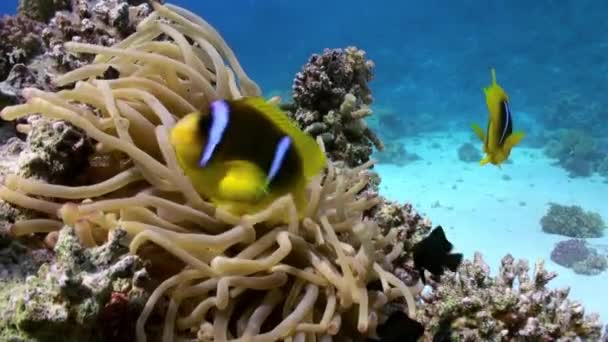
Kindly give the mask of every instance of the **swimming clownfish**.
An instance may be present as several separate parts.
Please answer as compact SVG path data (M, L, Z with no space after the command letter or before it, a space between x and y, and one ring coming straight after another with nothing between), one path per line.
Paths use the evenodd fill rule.
M177 122L170 132L170 142L175 150L178 163L201 196L209 200L214 204L236 215L250 214L263 209L279 197L291 193L301 218L307 202L306 187L311 178L320 173L326 165L326 156L314 139L299 129L293 121L275 105L267 103L262 97L246 97L235 100L222 99L214 101L202 113L198 112L188 114Z
M483 143L483 149L486 155L480 162L480 165L491 163L495 165L499 165L508 159L512 148L522 140L525 134L521 131L513 132L513 120L510 108L508 95L496 81L495 69L491 69L492 80L492 84L484 89L489 116L488 125L485 133L478 124L473 124L472 128L476 134Z

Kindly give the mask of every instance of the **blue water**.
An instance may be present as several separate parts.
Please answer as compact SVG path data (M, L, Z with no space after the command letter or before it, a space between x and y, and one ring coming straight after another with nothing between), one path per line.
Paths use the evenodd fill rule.
M592 0L515 0L511 1L385 0L372 5L370 0L299 1L277 0L224 0L218 1L176 0L171 3L185 7L201 15L218 29L236 53L245 68L267 93L289 94L293 77L312 53L318 53L324 49L354 45L367 51L367 56L376 63L375 77L371 84L377 108L387 108L405 125L418 120L421 113L430 113L433 134L452 134L467 130L471 120L484 124L487 114L481 88L489 83L489 68L495 66L500 84L509 92L518 127L540 136L553 131L543 123L548 111L567 96L578 96L578 102L570 110L596 116L596 123L582 129L593 129L592 139L600 153L608 153L607 133L608 105L608 1ZM529 224L530 235L512 233L501 245L507 252L532 239L541 239L537 246L546 246L563 239L541 234L538 222L544 213L546 202L554 198L570 204L580 204L601 213L608 222L608 187L599 176L570 179L560 167L541 162L544 140L524 142L530 163L522 162L524 153L515 152L515 163L504 168L512 175L514 188L527 177L561 185L549 188L541 197L534 188L518 189L516 196L508 187L491 185L500 183L501 174L490 166L467 179L484 181L484 192L506 201L499 214L521 210L526 219L509 225ZM608 321L608 298L590 291L608 288L608 271L592 277L577 277L549 262L548 266L572 281L573 297L582 299ZM387 196L416 203L436 222L450 227L450 221L461 222L463 213L457 210L449 212L412 198L407 192L387 191ZM489 242L466 245L468 240L474 240L465 223L449 231L469 257L475 249L491 256L500 253L483 247L497 245ZM379 132L388 142L428 144L430 137L421 135L411 141L405 132ZM451 168L459 165L458 159L433 158L431 149L426 151L422 162L434 161L427 168ZM0 1L0 13L14 13L17 1ZM416 178L411 180L385 180L391 184L412 182L434 184L441 180ZM472 222L475 215L471 213L471 224L483 225L489 230L501 229L496 221ZM395 177L390 161L378 168L385 177ZM538 255L548 257L551 250L543 250L536 254L514 256L534 259ZM527 210L515 205L508 208L509 198L516 202L529 201ZM468 196L478 184L469 183L470 192L464 191L458 196ZM490 257L494 271L498 262L497 257ZM447 146L454 155L458 146ZM591 242L608 245L605 239ZM445 198L453 196L446 187Z

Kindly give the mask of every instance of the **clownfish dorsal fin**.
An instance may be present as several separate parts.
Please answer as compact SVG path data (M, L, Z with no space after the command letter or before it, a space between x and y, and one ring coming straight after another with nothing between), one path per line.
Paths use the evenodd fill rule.
M491 71L491 77L492 85L493 85L497 84L496 77L495 67L494 69L492 66Z

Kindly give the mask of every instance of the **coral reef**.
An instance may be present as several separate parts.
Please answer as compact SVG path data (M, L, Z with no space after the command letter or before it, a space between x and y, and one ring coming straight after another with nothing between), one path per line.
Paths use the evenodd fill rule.
M371 104L373 99L367 83L372 80L374 63L365 59L365 52L354 47L349 47L345 49L325 49L321 55L313 54L307 63L295 77L293 87L293 98L297 106L304 109L315 110L324 113L339 109L347 94L352 94L358 101L357 105L363 104L367 105Z
M585 240L577 239L569 239L571 240L562 241L557 243L551 253L551 260L565 267L573 269L575 273L587 275L596 275L604 271L608 266L608 258L600 253L594 248L589 246Z
M575 263L572 267L575 273L586 275L597 275L605 271L608 267L608 258L605 256L600 254L596 251L592 249L590 255L586 259L579 262Z
M79 67L91 61L91 54L75 54L67 52L62 45L66 42L71 41L108 46L113 45L135 31L135 26L151 13L151 7L143 1L109 0L77 0L70 11L62 11L56 12L42 32L41 36L45 43L50 57L56 62L56 66L62 73Z
M422 159L418 154L407 151L403 144L398 142L390 142L385 145L384 150L376 153L375 155L378 162L392 164L401 166L406 165L412 162L417 161Z
M551 260L565 267L571 268L574 264L582 261L588 258L592 252L584 240L580 239L568 239L570 240L561 241L556 244L553 249L551 253Z
M444 276L441 284L433 284L432 289L421 294L422 302L417 315L427 327L424 341L560 341L581 340L598 341L602 333L602 327L596 315L586 315L581 304L567 299L569 289L547 289L547 283L557 275L546 271L542 262L537 262L533 273L530 277L528 261L516 260L510 255L504 256L497 276L492 277L488 266L483 260L481 254L476 253L473 261L464 261L457 273L449 273Z
M584 315L582 307L566 300L567 291L548 291L543 287L552 276L539 267L531 282L524 263L504 260L500 281L491 278L478 260L456 274L446 274L441 284L417 306L421 288L420 275L412 266L412 247L429 233L432 224L409 206L383 200L376 192L379 179L369 170L372 145L383 146L362 119L370 113L371 96L366 84L371 78L371 64L359 49L330 50L310 62L310 80L305 67L295 84L322 92L337 89L318 97L298 91L300 104L290 105L292 116L325 147L332 158L325 173L310 184L310 199L304 220L297 220L290 195L279 199L263 211L237 217L204 201L179 168L167 135L176 120L193 111L208 106L210 99L261 95L261 89L249 78L221 36L200 17L176 6L154 4L155 13L119 46L96 30L83 40L68 29L72 22L78 31L88 23L51 19L45 43L57 43L46 56L60 57L60 70L79 68L52 79L61 92L42 85L16 92L17 100L0 112L3 119L17 121L19 130L29 134L26 144L12 137L0 152L9 156L12 164L1 165L5 178L0 190L4 215L11 221L10 238L0 236L0 248L13 245L15 237L54 247L55 260L22 256L23 273L0 291L5 310L0 315L1 340L38 339L140 341L149 336L170 339L226 340L230 337L247 339L259 336L267 340L354 339L377 338L397 311L412 319L422 319L428 336L445 334L447 323L452 336L483 336L484 340L500 340L508 337L599 338L599 324ZM125 18L125 1L82 1L73 2L72 12L60 12L54 17L84 12L121 32L117 40L132 29L115 23L112 18ZM73 175L94 172L83 161L102 159L104 177L87 177L83 183ZM15 160L40 160L42 171ZM33 210L41 216L28 217ZM145 270L139 257L147 261ZM58 27L64 33L51 33ZM323 110L303 106L320 106Z
M542 116L544 125L548 128L553 129L570 129L581 130L592 136L600 136L605 135L605 125L603 124L606 113L606 109L601 104L586 97L580 94L565 91L555 94L555 102L547 105L544 110Z
M77 184L78 178L89 165L89 159L93 152L93 142L85 135L83 131L64 121L53 121L37 116L29 116L28 121L30 129L26 139L27 147L21 152L18 163L20 169L19 174L25 177L31 177L43 180L52 184Z
M162 330L163 336L224 340L228 335L244 338L262 336L272 341L287 337L300 338L334 335L337 340L343 337L375 337L377 329L384 325L397 309L410 319L415 313L415 296L419 291L405 266L397 272L394 260L407 260L410 233L399 235L399 229L382 230L373 220L364 219L364 213L378 204L378 195L370 190L368 171L371 161L354 168L336 166L343 163L328 163L325 175L312 181L304 219L299 220L291 195L282 196L262 211L238 217L205 201L178 167L174 150L167 142L167 134L179 119L198 108L207 108L210 99L260 95L260 89L245 73L219 34L206 26L201 19L178 7L156 5L153 17L119 48L73 42L66 43L64 48L71 53L89 53L97 56L95 62L54 79L58 87L75 83L73 89L52 92L29 88L22 91L27 103L4 108L1 113L3 120L21 120L37 113L44 118L68 122L95 141L95 152L112 151L129 159L128 167L99 182L80 186L50 184L48 179L38 179L21 174L8 174L0 191L0 197L7 202L45 214L48 218L23 220L15 223L11 231L15 237L44 232L50 242L60 227L67 224L70 237L92 250L124 229L130 253L144 256L153 264L165 264L171 259L177 260L166 272L144 306L134 329L139 341ZM52 323L48 316L28 318L27 322L18 319L16 324L22 331L43 334L48 326L65 328L68 321L79 323L80 329L69 332L80 335L91 331L94 318L100 317L101 297L119 314L125 300L121 295L112 297L106 285L102 291L82 288L95 270L81 269L62 276L67 282L40 288L39 300L46 299L46 292L57 295L57 287L66 286L90 293L74 308L65 312L62 307ZM60 232L56 250L77 256L88 253L86 249L69 250L64 247L65 229ZM356 99L353 94L346 94L340 110L345 113L353 113ZM56 131L47 129L38 134L64 138L68 125ZM49 308L36 300L27 304L43 315ZM107 72L109 59L119 72L111 77L97 78ZM401 216L404 223L416 219L404 207ZM156 257L144 253L150 244L157 245ZM160 311L161 327L151 317L156 307ZM148 51L147 41L158 50ZM29 122L31 132L38 125ZM43 267L39 277L48 275ZM91 309L82 313L83 305Z
M557 133L557 136L551 139L545 148L545 153L548 157L557 159L559 165L569 172L571 177L588 177L594 172L600 170L603 160L607 157L607 153L598 148L596 141L585 132L577 130L567 130Z
M46 22L54 16L56 12L64 10L69 10L72 4L72 0L19 0L18 12L23 15L30 18L40 22Z
M469 143L465 143L459 147L458 150L458 159L464 162L479 162L482 158L482 156L479 150L473 144Z
M553 203L549 203L550 206L548 212L542 217L540 221L543 231L552 234L558 234L575 238L588 238L601 237L606 226L602 218L598 213L585 211L579 206L575 205L569 206Z
M345 161L347 165L352 167L368 162L375 146L378 150L383 150L383 145L379 138L372 131L364 120L372 111L369 106L373 100L367 83L372 79L373 62L365 59L365 52L354 47L349 47L345 49L326 49L322 55L313 55L308 62L296 76L293 85L293 97L294 103L283 106L304 130L315 137L321 137L330 158L336 161Z
M120 240L125 236L124 231L116 231L112 238L103 246L93 249L85 249L80 245L74 229L66 227L59 232L54 250L56 255L53 262L44 264L37 270L37 274L26 279L11 277L11 281L0 288L0 299L3 309L0 315L0 341L21 340L52 340L61 336L61 341L83 341L98 340L101 334L112 335L103 330L97 318L104 312L114 293L121 293L131 298L133 303L141 302L146 292L136 286L135 280L146 277L142 264L138 257L126 254L128 250L120 244ZM128 319L126 315L117 319ZM131 316L131 326L135 322Z
M4 80L13 66L20 63L25 63L29 62L31 58L41 53L44 49L42 40L40 36L43 29L43 24L21 15L14 16L5 16L0 19L0 49L0 80Z

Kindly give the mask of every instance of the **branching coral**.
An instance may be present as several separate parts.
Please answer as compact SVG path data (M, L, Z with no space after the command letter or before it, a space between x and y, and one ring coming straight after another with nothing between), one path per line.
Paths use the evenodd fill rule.
M366 171L371 162L352 169L335 168L330 162L323 178L317 178L311 184L306 217L298 222L291 195L280 198L263 211L238 218L204 201L177 165L176 158L167 138L170 129L181 116L207 106L213 99L260 95L260 89L246 74L221 36L204 20L179 7L155 5L155 11L139 25L135 33L112 47L71 42L64 45L69 52L96 54L93 63L65 74L54 81L61 86L76 82L74 89L52 93L29 88L23 91L28 103L5 108L0 115L10 121L36 112L49 119L63 120L80 129L96 142L96 154L119 160L112 174L95 183L81 186L56 185L16 175L7 175L0 197L7 202L44 213L46 218L18 221L11 228L16 236L55 231L63 224L71 225L84 247L96 247L119 228L128 232L131 253L142 253L150 244L159 246L155 254L174 256L185 268L174 269L150 296L136 325L137 341L146 341L146 323L156 304L163 296L168 298L162 335L164 342L185 335L204 341L273 341L284 338L329 340L356 336L373 337L377 326L386 320L385 304L394 302L413 317L415 311L414 292L391 272L392 261L402 253L404 246L389 233L384 235L374 222L364 219L363 214L378 203L377 197L363 190L368 186ZM288 222L276 226L267 223L288 213ZM109 80L96 78L114 68L117 77ZM381 285L367 288L372 281Z
M546 286L549 281L556 277L554 273L546 271L542 262L536 262L534 273L530 277L528 261L516 260L510 255L503 257L497 277L490 276L489 268L478 252L473 261L465 261L457 273L451 273L442 279L442 284L433 284L433 290L422 295L423 304L419 311L428 328L425 340L444 341L569 341L577 340L596 341L600 339L602 327L596 315L585 315L582 304L568 300L568 289L549 290Z

